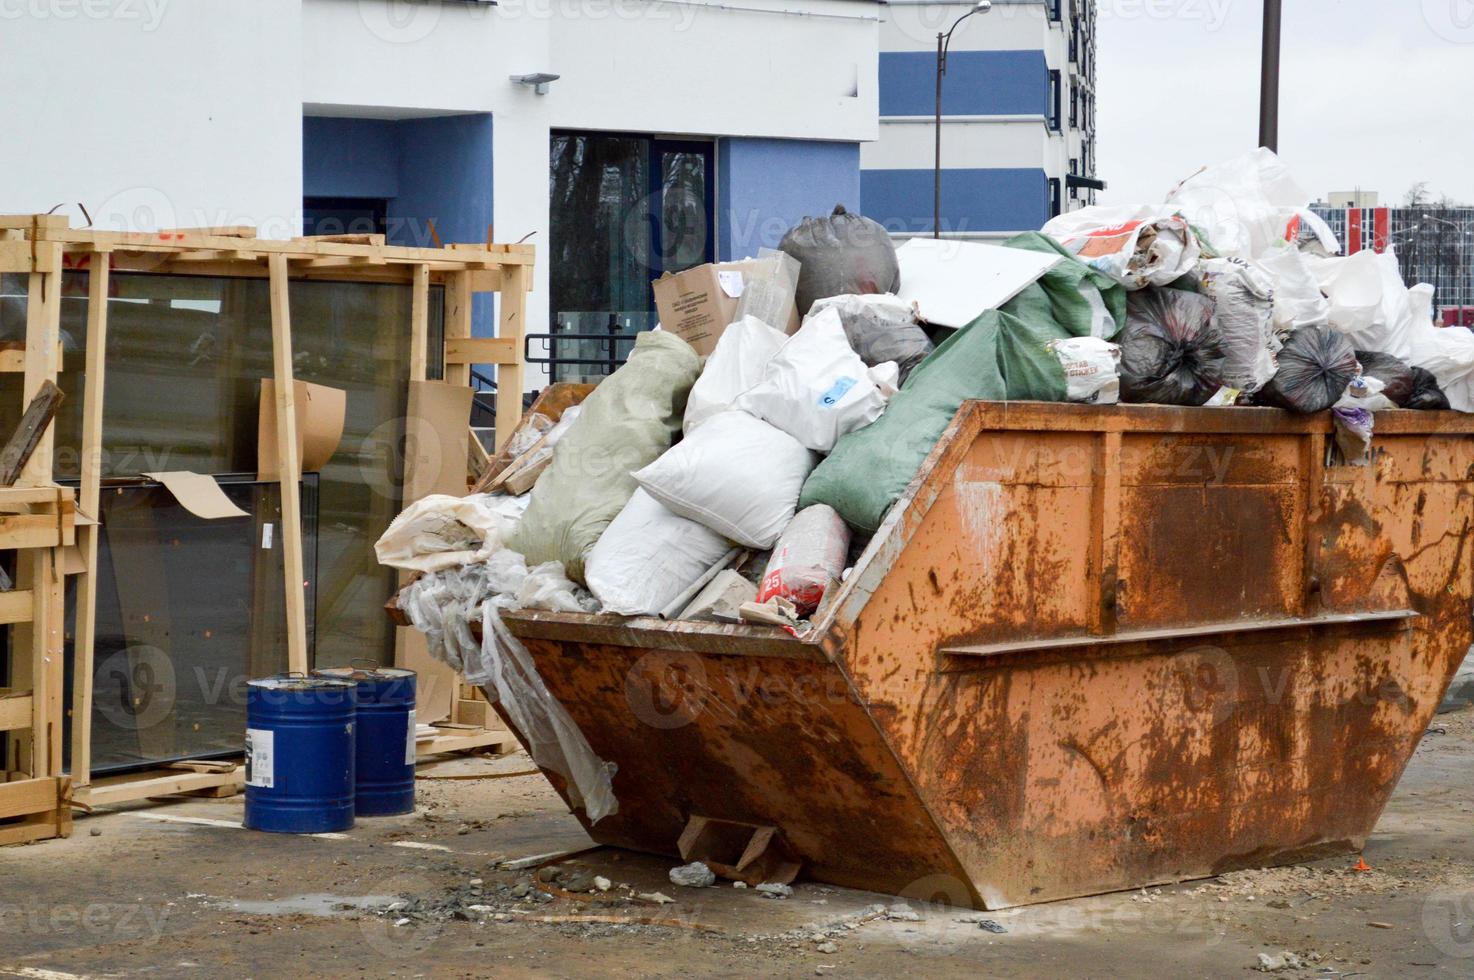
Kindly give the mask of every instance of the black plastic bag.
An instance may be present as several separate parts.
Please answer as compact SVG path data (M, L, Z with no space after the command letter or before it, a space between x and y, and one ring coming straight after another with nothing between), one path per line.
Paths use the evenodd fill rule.
M843 205L837 205L829 217L807 218L787 232L778 247L801 262L796 298L799 315L806 316L816 300L847 294L894 293L899 286L899 271L894 244L883 226L868 218L847 212Z
M1302 413L1318 412L1330 408L1342 395L1359 370L1356 352L1344 335L1326 326L1304 326L1293 331L1277 356L1279 366L1274 378L1255 395L1256 404L1275 406Z
M1221 388L1225 354L1222 336L1213 322L1214 302L1202 294L1178 290L1150 287L1129 293L1126 325L1115 341L1121 345L1121 402L1146 403L1201 406Z
M1445 394L1441 389L1435 376L1428 370L1414 366L1411 370L1412 378L1412 392L1401 407L1419 410L1450 410L1450 404Z
M1381 394L1399 407L1406 407L1407 400L1413 393L1414 383L1413 368L1403 360L1387 353L1371 351L1356 351L1355 356L1360 365L1364 376L1375 378L1383 382L1384 386Z
M918 324L914 312L909 306L892 296L843 295L815 301L818 309L834 308L839 315L848 341L856 353L866 365L871 367L893 360L899 368L898 385L903 384L910 371L935 349L932 341Z

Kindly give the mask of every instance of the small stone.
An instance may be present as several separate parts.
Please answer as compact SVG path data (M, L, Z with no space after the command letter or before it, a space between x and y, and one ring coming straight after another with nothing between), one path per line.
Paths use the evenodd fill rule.
M1282 899L1276 899L1268 902L1267 906L1273 909L1286 910L1291 907L1289 903Z
M698 861L670 869L668 877L672 884L683 887L698 888L710 887L715 884L716 876L707 865Z
M988 919L981 919L978 923L980 929L993 934L1005 934L1008 930L1002 925L994 920Z
M539 868L535 876L538 881L548 883L555 881L560 875L560 871L552 866Z
M669 904L674 903L674 899L659 891L647 893L637 893L636 897L640 899L658 904Z
M517 898L525 897L531 889L530 883L523 881L513 886L511 890L512 897Z
M481 886L484 882L482 878L473 878L469 880L469 885L474 886Z
M838 948L837 944L831 941L825 941L816 946L817 953L826 954L833 954L838 952Z
M560 885L569 892L582 893L592 891L594 887L594 876L586 871L575 871L566 878Z
M747 883L741 880L732 882L735 889L745 889L749 887Z
M1300 969L1303 965L1301 959L1295 954L1287 950L1279 954L1273 954L1259 953L1257 957L1258 961L1257 969L1262 972L1276 972L1288 969Z
M595 876L593 880L594 886L599 892L608 892L612 886L611 880L602 876Z
M785 899L789 897L793 894L792 888L786 884L765 882L756 886L756 890L766 898L777 899Z
M913 922L921 921L921 916L906 903L897 903L890 906L885 913L887 920Z
M101 828L95 827L90 829L90 836L97 837L101 836L102 832Z
M1372 921L1367 923L1368 926L1372 928L1383 929L1392 929L1394 928L1393 924L1380 921Z

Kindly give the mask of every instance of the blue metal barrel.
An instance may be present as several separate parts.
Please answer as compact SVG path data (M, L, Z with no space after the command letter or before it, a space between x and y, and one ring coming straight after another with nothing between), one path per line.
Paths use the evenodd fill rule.
M416 673L408 668L354 667L320 668L314 675L352 681L357 684L356 782L356 812L358 816L394 815L412 812L415 798L415 727Z
M280 676L249 681L247 695L245 826L250 829L287 833L318 833L348 829L354 825L354 738L357 686L351 681L321 677Z

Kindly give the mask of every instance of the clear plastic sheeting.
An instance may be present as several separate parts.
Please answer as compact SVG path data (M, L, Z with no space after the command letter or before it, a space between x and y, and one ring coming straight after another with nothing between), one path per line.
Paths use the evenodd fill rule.
M1247 392L1257 391L1273 376L1277 368L1275 357L1282 344L1273 326L1273 288L1267 275L1243 260L1224 258L1204 260L1199 268L1202 291L1214 300L1213 321L1223 341L1224 359L1222 380L1225 385Z
M485 494L474 494L463 498L437 494L425 497L409 506L397 516L375 545L376 556L381 564L404 570L430 572L484 560L503 546L526 508L529 499Z
M467 681L487 688L507 714L537 764L562 776L573 804L583 808L592 822L618 810L611 783L616 767L595 754L571 717L544 684L528 651L502 624L501 611L511 609L537 609L568 612L594 612L599 603L566 576L560 563L550 562L528 568L522 555L501 549L484 561L434 571L419 578L400 593L400 606L414 626L425 634L430 652L462 673ZM482 638L478 643L469 626L478 617L482 625Z

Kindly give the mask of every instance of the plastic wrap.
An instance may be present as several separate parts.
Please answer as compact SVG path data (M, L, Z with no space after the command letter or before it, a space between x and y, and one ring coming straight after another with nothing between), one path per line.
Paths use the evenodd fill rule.
M919 325L912 307L891 294L875 295L843 295L817 300L810 313L811 317L831 307L838 313L849 344L867 366L875 367L889 361L896 363L898 371L897 386L903 385L911 370L935 349L933 343Z
M1134 290L1153 285L1165 286L1191 272L1200 257L1200 246L1188 222L1165 206L1102 206L1096 205L1068 211L1053 218L1041 229L1094 269L1107 275L1128 289Z
M828 453L841 436L866 426L881 415L890 397L896 392L897 368L893 361L869 368L849 345L837 310L825 309L807 318L798 332L770 359L759 382L736 399L735 406L777 427L809 449Z
M485 494L457 497L435 494L414 502L397 516L374 546L379 564L406 570L433 571L483 560L501 547L514 531L527 505L527 499Z
M793 601L799 617L806 617L816 610L827 590L839 581L844 569L851 533L838 513L828 505L818 504L800 510L783 532L770 557L756 600L760 604L776 596Z
M1343 335L1328 327L1311 326L1296 330L1285 343L1278 356L1279 369L1269 383L1255 395L1256 404L1272 405L1303 413L1323 411L1336 403L1360 371L1352 345Z
M1410 351L1407 359L1412 365L1431 371L1450 408L1465 412L1474 411L1474 332L1463 328L1440 328L1434 325L1432 318L1433 286L1421 282L1409 291L1409 302L1414 318L1410 338Z
M765 248L760 250L754 267L747 272L743 289L733 316L733 322L752 317L781 332L788 328L790 309L795 300L801 270L798 260L783 251Z
M1253 259L1277 245L1300 238L1300 211L1310 203L1310 195L1295 182L1281 160L1270 149L1258 148L1213 166L1206 167L1181 182L1167 197L1167 203L1206 235L1206 243L1217 255Z
M1118 338L1122 351L1121 374L1121 401L1195 406L1204 405L1223 385L1224 348L1222 338L1212 321L1213 301L1197 293L1154 288L1130 293L1126 327Z
M800 316L806 316L816 300L847 294L895 293L899 285L899 269L894 244L884 227L869 218L847 212L843 205L837 205L831 215L819 218L807 218L784 235L778 247L799 261L800 268L796 299Z
M1213 323L1222 340L1224 352L1223 384L1247 392L1257 391L1272 377L1276 369L1275 356L1281 345L1273 326L1273 290L1268 276L1242 260L1224 258L1204 260L1199 267L1202 292L1214 301Z

